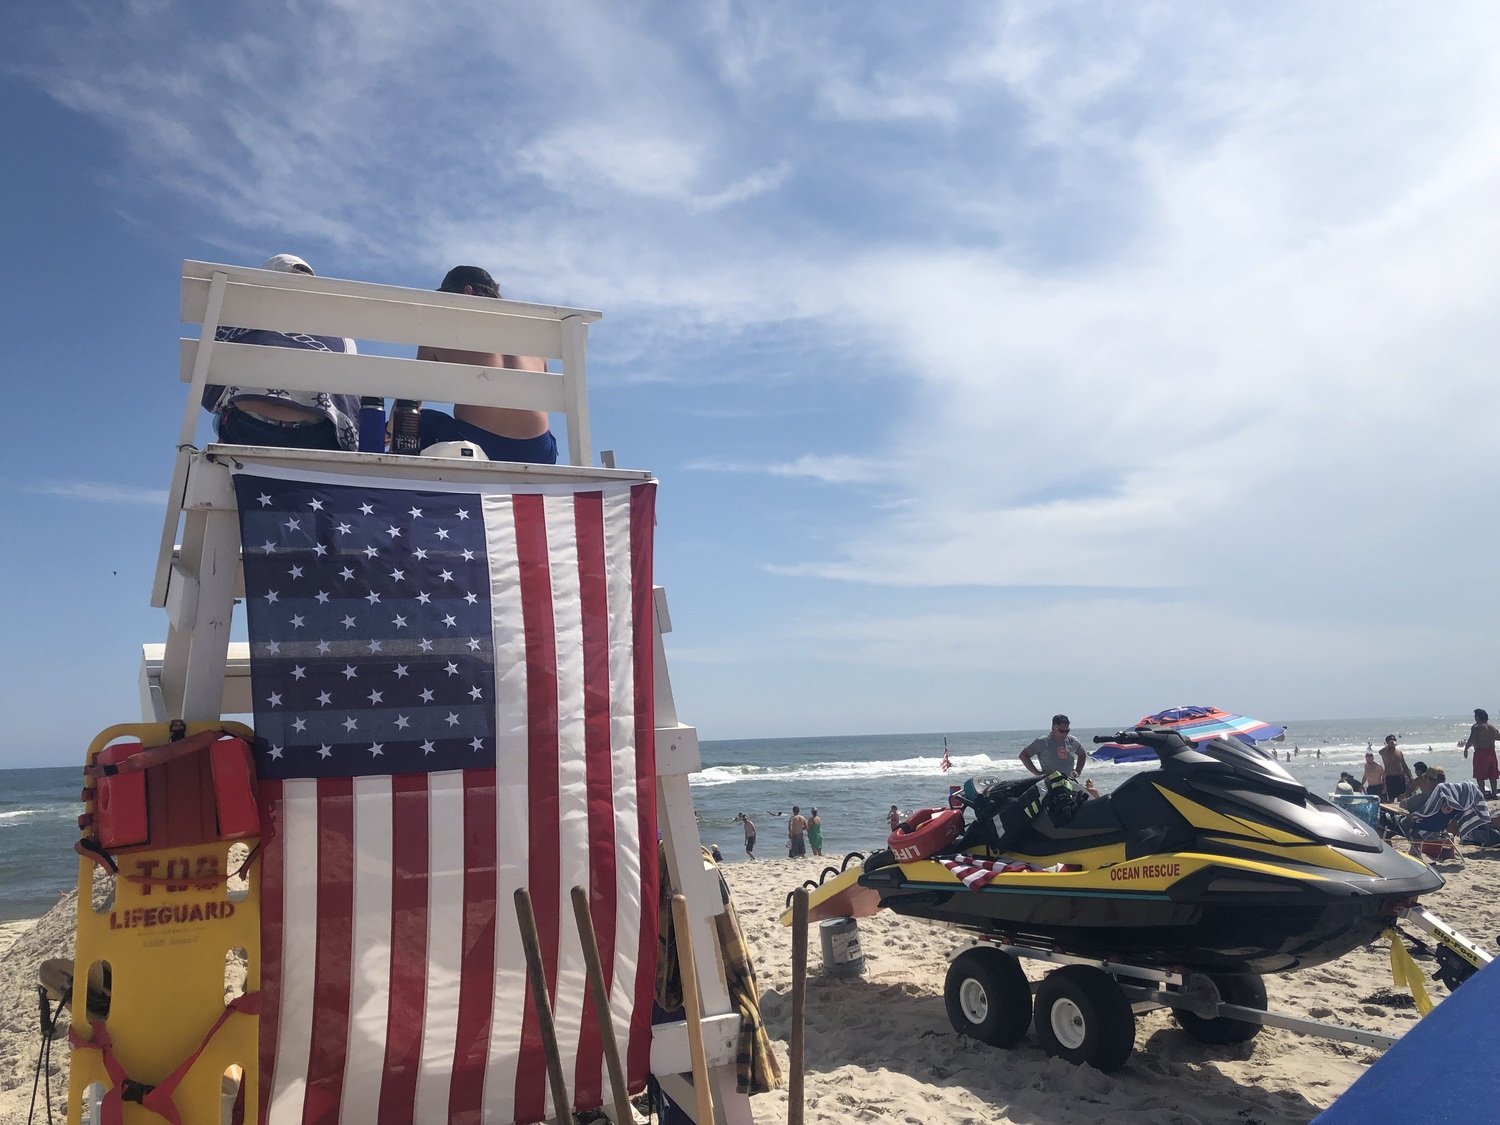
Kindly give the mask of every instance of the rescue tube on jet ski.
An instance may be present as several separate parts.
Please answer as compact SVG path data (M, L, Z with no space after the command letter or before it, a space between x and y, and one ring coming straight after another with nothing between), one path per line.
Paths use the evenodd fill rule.
M950 808L929 808L918 811L897 827L888 839L888 845L898 862L909 862L930 857L949 849L964 833L964 823L962 810Z

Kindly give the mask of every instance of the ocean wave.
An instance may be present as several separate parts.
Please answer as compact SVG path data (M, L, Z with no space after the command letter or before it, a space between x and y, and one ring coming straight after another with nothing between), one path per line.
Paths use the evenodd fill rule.
M941 768L941 756L860 762L844 761L816 762L771 766L747 764L712 766L690 776L690 784L696 787L714 787L746 782L777 782L788 781L811 782L856 781L901 777L916 778L947 778L956 784L973 775L1020 772L1023 768L1017 759L995 760L984 754L950 755L950 769L945 776Z
M23 807L14 809L0 810L0 825L42 817L56 817L68 807L62 804L54 804L45 806Z

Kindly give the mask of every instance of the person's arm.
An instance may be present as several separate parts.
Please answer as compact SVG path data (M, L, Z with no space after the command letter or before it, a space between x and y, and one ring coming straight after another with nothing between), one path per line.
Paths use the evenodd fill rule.
M1038 776L1042 776L1042 772L1033 762L1033 748L1029 745L1020 753L1020 759L1029 773Z
M1085 767L1087 759L1087 752L1082 744L1075 740L1076 752L1076 759L1075 768L1072 775L1075 779L1081 775Z

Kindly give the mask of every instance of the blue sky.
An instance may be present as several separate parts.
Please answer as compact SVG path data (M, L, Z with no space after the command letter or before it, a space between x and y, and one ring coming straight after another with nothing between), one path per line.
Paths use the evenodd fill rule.
M1500 705L1495 672L1496 439L1500 310L1500 18L1488 4L1412 5L319 3L215 5L139 1L10 4L0 16L0 185L6 439L0 447L2 766L72 762L102 725L135 719L138 643L165 635L147 593L183 389L176 379L178 262L186 257L255 265L276 251L302 254L323 274L430 288L456 262L486 264L510 297L603 309L589 348L595 443L661 478L658 572L674 611L669 649L680 714L707 738L1039 727L1059 709L1084 725L1113 725L1173 703L1207 702L1272 719L1453 713Z

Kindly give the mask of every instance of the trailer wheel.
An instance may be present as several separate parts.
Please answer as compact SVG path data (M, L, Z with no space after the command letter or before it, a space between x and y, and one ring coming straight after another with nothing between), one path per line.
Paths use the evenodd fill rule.
M980 947L965 951L950 964L944 985L945 1003L951 1024L958 1033L998 1047L1013 1047L1024 1037L1032 1018L1032 999L1029 983L1015 958L999 949Z
M1035 1023L1037 1038L1046 1052L1076 1065L1087 1063L1106 1073L1116 1070L1126 1062L1133 1050L1135 1034L1135 1018L1129 1001L1116 981L1102 970L1090 966L1069 965L1050 973L1038 988L1035 1000Z
M1262 1025L1234 1019L1226 1016L1204 1017L1183 1009L1174 1009L1173 1015L1178 1024L1192 1037L1202 1043L1216 1045L1229 1045L1248 1042L1261 1032ZM1268 1002L1264 980L1258 974L1243 972L1239 973L1208 974L1218 990L1221 1002L1266 1011Z

